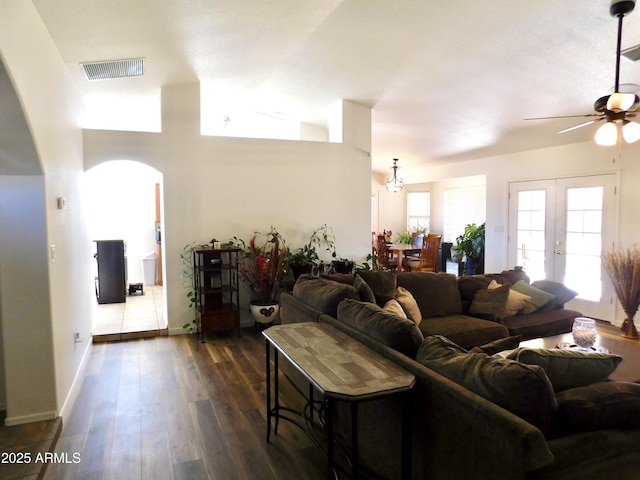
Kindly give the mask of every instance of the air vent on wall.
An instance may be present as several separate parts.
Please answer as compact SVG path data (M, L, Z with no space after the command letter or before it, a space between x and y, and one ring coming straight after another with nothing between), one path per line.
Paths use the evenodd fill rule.
M620 52L622 56L629 59L633 61L637 61L640 60L640 45L635 45L637 46L631 47Z
M87 79L90 80L99 80L119 78L144 75L144 58L135 58L133 59L115 60L111 61L95 62L81 63Z

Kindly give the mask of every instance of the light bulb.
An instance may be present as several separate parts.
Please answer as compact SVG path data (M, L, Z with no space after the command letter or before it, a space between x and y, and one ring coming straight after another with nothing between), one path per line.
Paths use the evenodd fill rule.
M612 122L605 122L597 131L595 135L595 140L598 145L605 146L612 146L616 144L618 135L616 124Z
M625 123L622 129L622 133L624 140L628 143L632 143L640 139L640 124L633 122L629 121L625 121Z
M637 96L633 93L623 93L617 92L612 94L611 94L607 102L607 109L614 112L618 112L627 111L635 105Z

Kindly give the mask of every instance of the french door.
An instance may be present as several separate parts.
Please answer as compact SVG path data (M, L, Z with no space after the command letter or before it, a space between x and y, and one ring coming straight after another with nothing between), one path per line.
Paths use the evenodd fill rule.
M614 239L616 211L616 174L609 174L557 179L509 183L509 263L522 266L532 281L544 278L560 282L579 293L568 307L581 311L584 315L613 322L615 318L615 294L604 270L601 265L601 255L603 250L613 245Z

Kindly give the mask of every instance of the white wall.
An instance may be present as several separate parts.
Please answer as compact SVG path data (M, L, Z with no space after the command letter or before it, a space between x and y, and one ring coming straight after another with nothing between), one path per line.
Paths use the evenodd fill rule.
M79 124L82 108L74 89L73 81L32 3L21 0L5 0L0 5L0 55L17 93L41 163L43 178L21 179L20 195L30 194L3 214L3 218L13 217L21 229L2 240L0 247L4 270L7 260L12 266L20 261L21 268L18 276L2 274L0 295L1 299L5 369L7 373L7 424L21 423L54 416L63 409L75 377L88 346L92 312L91 285L81 280L90 276L90 252L82 209L82 138ZM56 198L61 196L67 199L67 209L56 209ZM77 329L86 342L77 345L72 336ZM49 252L49 245L56 245L55 263ZM32 219L25 213L20 221L21 209L31 210ZM5 309L10 300L14 304Z
M214 238L224 241L236 235L248 240L255 231L268 231L271 225L277 228L292 248L304 244L315 227L325 223L332 227L336 236L337 251L342 256L362 261L370 251L370 159L366 152L348 145L330 143L200 136L199 131L199 97L197 84L163 88L163 133L142 133L86 130L84 134L85 169L109 160L126 159L145 163L163 174L165 236L163 240L165 284L170 333L182 333L181 326L192 319L181 280L180 253L185 245L195 242L207 242ZM242 317L245 321L249 318L248 308Z

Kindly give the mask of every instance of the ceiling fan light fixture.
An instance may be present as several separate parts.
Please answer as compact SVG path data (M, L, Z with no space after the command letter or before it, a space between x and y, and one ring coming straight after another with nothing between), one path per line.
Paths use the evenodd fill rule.
M629 111L637 102L638 96L634 93L625 93L615 92L608 97L606 109L617 113Z
M615 123L610 121L606 121L597 131L595 135L595 141L598 145L605 146L613 146L616 144L618 136L618 131L617 127Z
M622 128L622 135L624 139L627 143L632 143L640 140L640 124L633 122L625 120L624 124Z

